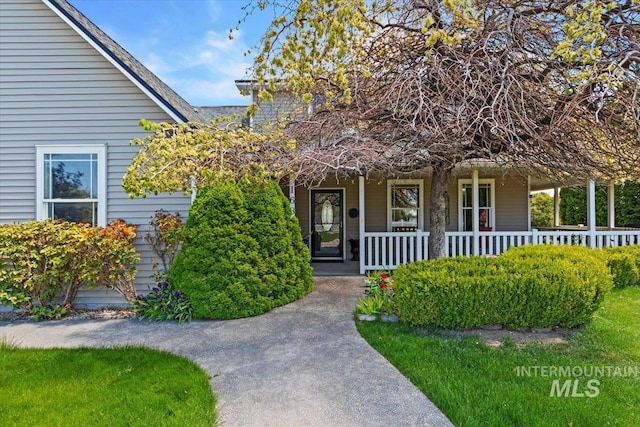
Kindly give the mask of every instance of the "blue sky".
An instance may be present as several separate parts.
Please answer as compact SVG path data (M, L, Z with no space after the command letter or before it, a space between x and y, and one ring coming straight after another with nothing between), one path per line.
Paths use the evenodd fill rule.
M249 101L247 97L241 97L233 81L245 77L247 68L251 63L251 56L244 56L245 52L256 44L266 29L270 16L270 12L263 12L241 25L233 40L228 39L229 30L245 15L241 9L246 0L69 0L69 2L163 80L168 85L194 106L247 105Z

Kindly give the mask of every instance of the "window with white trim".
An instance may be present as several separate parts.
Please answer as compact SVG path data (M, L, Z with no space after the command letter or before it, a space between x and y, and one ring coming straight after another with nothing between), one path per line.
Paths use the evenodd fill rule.
M423 180L387 180L388 224L388 231L413 231L423 228Z
M36 178L37 182L37 218L40 220L49 218L104 226L106 222L106 182L105 161L106 151L104 145L80 146L36 146L37 156Z
M495 228L495 200L494 195L495 179L478 179L478 187L479 231L493 231ZM462 179L459 182L459 231L473 231L473 193L472 180Z

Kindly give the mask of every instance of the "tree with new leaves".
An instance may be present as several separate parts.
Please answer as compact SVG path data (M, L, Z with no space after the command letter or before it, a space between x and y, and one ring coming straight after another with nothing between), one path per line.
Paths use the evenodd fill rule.
M560 181L569 174L575 177L621 177L640 174L640 109L638 105L640 65L640 7L637 0L624 1L448 0L443 1L421 0L374 1L358 0L304 0L287 2L263 0L251 4L261 10L272 6L277 14L264 38L253 69L262 100L279 88L285 88L304 105L313 106L313 115L284 117L289 134L298 142L289 167L299 182L316 183L331 175L338 177L361 175L405 176L431 170L430 213L430 257L445 255L445 214L446 188L456 164L481 159L509 166L525 174L545 174Z
M542 192L533 194L530 199L531 225L533 228L550 227L554 225L554 199L547 193Z
M122 186L131 197L145 197L147 193L172 192L182 192L187 193L206 186L215 180L250 176L277 179L281 174L283 167L281 162L287 158L293 147L294 142L287 139L279 129L275 129L269 134L263 134L238 126L233 117L226 117L209 124L199 123L155 123L142 119L140 125L151 133L144 138L137 138L131 141L132 145L139 146L140 150L134 158L123 179Z
M430 257L445 256L446 188L456 165L470 161L487 160L525 174L544 174L560 182L570 174L576 178L620 178L640 175L640 6L638 1L480 0L249 0L246 13L259 13L272 7L275 16L254 59L253 76L261 100L268 101L277 90L296 98L301 108L270 127L279 131L262 139L253 133L234 134L235 130L205 130L199 125L158 128L155 136L140 142L141 153L130 169L124 186L134 194L189 188L190 182L202 183L214 175L208 168L226 173L254 173L256 168L273 176L292 174L300 184L318 183L328 177L431 175L430 210Z

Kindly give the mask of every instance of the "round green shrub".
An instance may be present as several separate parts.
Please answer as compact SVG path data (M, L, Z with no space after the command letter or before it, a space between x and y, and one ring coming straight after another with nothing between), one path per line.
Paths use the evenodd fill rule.
M640 286L640 246L634 245L635 246L615 247L605 249L605 255L607 258L607 263L613 276L614 286L617 288L624 288L630 286Z
M309 250L303 243L299 226L282 191L275 182L243 180L239 183L226 180L221 180L199 191L185 226L185 238L182 249L176 258L170 271L170 283L176 288L182 289L192 304L194 318L227 319L258 315L302 297L312 290L312 282Z
M595 251L580 247L540 245L511 249L500 257L459 257L416 262L398 268L394 275L398 311L403 320L413 326L436 326L450 329L475 328L488 324L502 324L513 328L522 327L572 327L585 323L597 308L612 285L612 280L605 262Z

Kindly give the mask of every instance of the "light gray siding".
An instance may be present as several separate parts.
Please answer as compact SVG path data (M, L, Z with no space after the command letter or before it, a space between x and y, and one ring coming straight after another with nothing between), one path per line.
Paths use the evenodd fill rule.
M142 292L152 284L150 268L151 253L141 237L153 212L160 208L170 211L179 211L186 218L191 198L181 195L164 195L133 200L126 195L120 185L123 176L137 149L129 145L129 140L145 135L138 123L141 118L157 121L172 121L171 117L50 9L39 0L0 0L0 224L34 219L36 214L35 174L36 166L36 145L103 144L107 145L107 221L118 218L141 226L137 243L142 256L136 286ZM81 292L77 300L78 306L110 305L121 304L125 301L113 292L96 291Z

